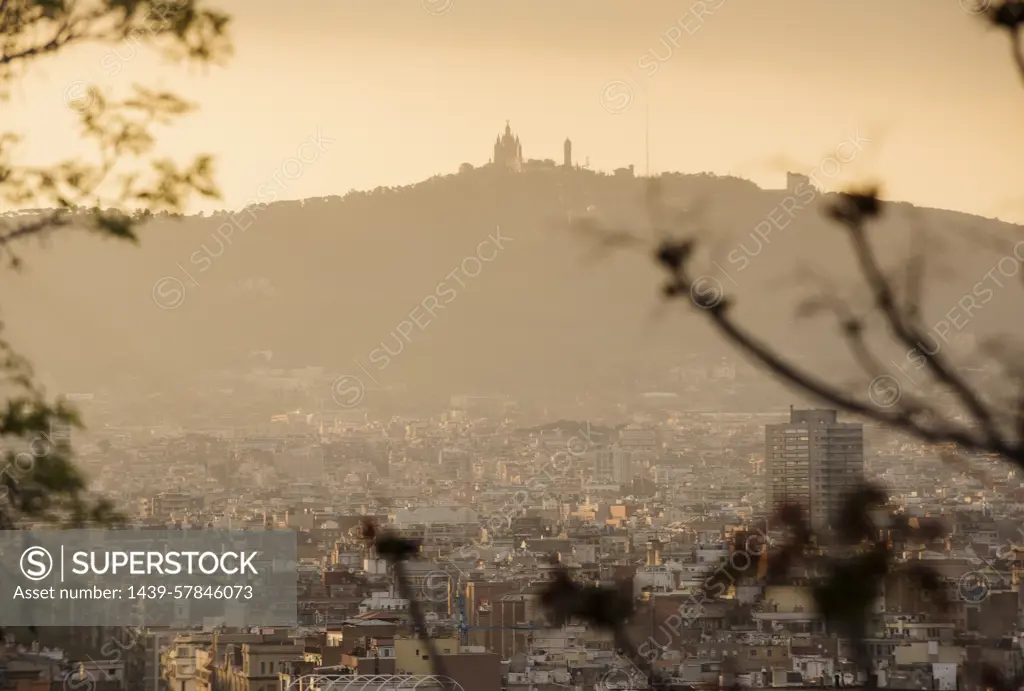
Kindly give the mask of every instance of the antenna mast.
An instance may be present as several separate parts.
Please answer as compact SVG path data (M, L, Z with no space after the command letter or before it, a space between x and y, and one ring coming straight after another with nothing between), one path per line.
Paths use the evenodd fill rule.
M650 168L649 145L649 103L645 100L645 156L646 176L650 178Z

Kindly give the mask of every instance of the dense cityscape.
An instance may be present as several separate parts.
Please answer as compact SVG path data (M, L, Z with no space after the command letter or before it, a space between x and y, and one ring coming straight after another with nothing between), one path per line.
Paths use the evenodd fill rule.
M909 691L1024 691L1024 407L1020 86L1024 73L1024 0L687 0L555 0L300 0L0 0L0 671L0 691L764 691L768 689L899 689Z
M367 520L419 540L420 552L406 567L407 585L422 604L449 677L467 689L646 688L645 677L620 653L612 635L577 622L555 628L539 603L544 585L563 567L582 583L625 584L638 607L629 634L671 688L861 685L865 682L852 659L851 642L824 627L807 584L735 586L709 601L695 595L710 572L730 562L763 575L767 550L785 535L769 518L772 506L799 504L823 528L854 484L865 477L887 487L892 511L914 518L940 518L948 531L931 542L893 544L900 561L926 560L939 571L953 608L941 611L922 593L893 581L879 595L868 642L881 687L955 689L966 666L987 662L1012 669L1021 664L1017 632L1024 538L1018 533L1024 484L990 457L968 459L990 479L950 472L949 448L922 445L871 424L846 421L827 409L725 414L682 410L678 395L639 396L616 420L556 421L526 426L512 399L458 394L437 416L375 418L359 407L286 412L253 429L188 430L138 426L95 429L75 443L93 488L117 499L131 530L288 530L297 532L298 627L233 629L212 618L202 627L157 627L131 633L139 639L121 650L122 630L90 631L91 641L50 630L40 638L69 638L17 649L7 673L88 680L99 688L148 688L159 678L171 689L277 689L305 675L432 675L393 569L363 536ZM83 410L102 409L102 399L76 396ZM737 560L734 536L747 533L747 553Z

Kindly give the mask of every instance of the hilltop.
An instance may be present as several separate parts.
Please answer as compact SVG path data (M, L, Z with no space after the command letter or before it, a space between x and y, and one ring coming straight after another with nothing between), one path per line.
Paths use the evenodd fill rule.
M842 233L818 213L819 197L759 242L750 234L792 194L731 177L671 174L658 177L666 217L652 220L646 200L648 181L621 170L618 176L547 166L512 174L481 167L410 186L253 207L234 214L149 219L140 230L139 248L79 233L65 232L46 248L26 247L24 273L4 275L5 313L11 338L64 388L94 388L133 375L156 391L185 386L212 369L323 367L328 377L368 370L383 388L399 385L441 392L578 393L664 387L669 368L691 361L716 362L730 353L694 313L676 304L663 313L659 291L662 277L646 249L627 248L596 256L597 238L568 230L569 220L589 219L617 229L632 229L651 242L659 229L672 228L699 234L711 255L701 261L739 305L745 320L767 338L826 362L838 349L832 320L794 327L797 300L820 291L807 278L809 269L844 289L853 275L850 251ZM906 257L910 229L930 228L929 250L936 254L929 291L930 314L939 319L1007 254L983 248L965 234L1008 238L1020 230L1013 225L958 213L893 204L875 233L895 264ZM1019 289L1002 291L973 316L969 330L979 334L1011 324L1021 308Z

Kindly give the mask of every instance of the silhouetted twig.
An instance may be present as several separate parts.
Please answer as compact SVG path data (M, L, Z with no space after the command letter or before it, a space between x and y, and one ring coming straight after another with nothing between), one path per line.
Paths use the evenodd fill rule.
M429 633L425 616L416 594L410 586L405 568L405 561L419 554L420 546L417 541L404 538L392 533L380 532L374 523L368 521L363 523L363 536L372 543L378 555L382 557L392 566L399 594L409 602L410 614L415 630L425 645L434 674L443 677L447 677L444 663Z
M883 317L893 339L907 348L920 353L931 375L953 393L970 417L966 423L940 413L936 406L904 395L892 408L882 408L870 399L870 390L859 396L830 383L782 355L734 320L731 301L725 296L704 296L694 289L694 280L688 266L696 247L692 240L666 242L656 250L656 259L670 274L664 292L670 299L689 295L721 335L745 354L795 387L835 407L881 423L932 443L951 442L966 450L996 453L1024 468L1024 438L1018 436L1018 430L1024 429L1024 418L1015 417L1010 421L1000 407L989 406L937 348L933 355L919 345L926 340L927 330L921 321L917 304L900 304L896 297L892 282L882 271L866 235L866 224L881 213L883 207L875 190L839 194L829 210L830 217L846 228L863 275L870 288L876 308ZM854 350L865 352L862 328L846 328L842 334ZM872 370L868 375L877 377L880 373Z

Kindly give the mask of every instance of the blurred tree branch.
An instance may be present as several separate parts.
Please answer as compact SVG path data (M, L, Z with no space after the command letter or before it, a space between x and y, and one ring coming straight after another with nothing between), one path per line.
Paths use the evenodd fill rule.
M966 422L941 411L937 403L898 390L893 405L881 405L871 397L870 385L855 393L810 371L757 336L735 319L732 301L719 290L709 291L693 268L698 242L692 237L663 241L655 250L655 259L669 275L663 293L669 299L690 299L721 336L757 364L778 376L788 385L838 409L880 423L930 443L952 443L964 451L994 453L1024 469L1024 371L1007 371L1019 381L1010 400L996 400L977 391L942 351L930 354L921 344L927 340L928 330L922 318L920 300L923 270L920 257L912 258L902 275L890 275L883 271L869 233L869 225L885 211L876 188L830 194L826 215L846 232L860 275L869 290L874 316L880 316L890 341L920 355L931 382L953 395L957 408L965 413ZM816 298L800 306L803 315L829 308L839 316L843 340L862 369L875 380L887 376L878 358L866 342L867 320L852 315L849 309L833 300ZM1009 34L1017 68L1024 79L1024 59L1020 36L1024 18L1024 0L1004 0L985 9L984 20ZM610 248L645 246L645 242L632 233L598 228L589 220L583 229ZM652 181L649 203L653 216L659 216L657 182Z
M1024 372L1002 362L1003 369L1012 380L1006 399L979 391L937 347L932 355L921 345L929 334L921 313L922 257L914 257L900 274L889 274L882 269L868 229L885 211L875 188L828 195L827 216L846 233L858 271L868 290L871 314L880 318L889 341L920 355L930 383L951 394L956 412L943 411L936 400L895 390L896 398L880 406L869 387L887 374L866 339L867 323L839 300L818 298L801 305L800 313L831 311L839 320L842 338L857 364L873 381L855 393L817 374L764 341L736 320L733 302L720 290L709 291L695 268L698 243L694 237L663 241L655 249L655 260L669 275L664 287L665 298L691 300L720 336L760 367L778 376L789 387L838 409L884 425L929 443L953 444L961 451L995 454L1024 469ZM928 593L941 611L948 605L938 574L923 564L897 561L890 540L907 539L926 545L946 534L945 528L933 521L912 521L902 514L891 515L889 525L874 525L871 510L886 506L886 494L881 488L868 486L851 496L835 522L835 535L815 535L798 507L783 507L778 519L792 533L790 541L769 553L767 573L757 580L762 586L788 582L798 567L811 584L815 603L829 630L851 639L870 686L875 686L870 657L864 643L882 579L895 572ZM1015 68L1024 80L1024 48L1020 34L1024 19L1024 0L1006 0L986 4L980 13L990 25L1008 33ZM589 220L579 225L607 249L649 247L648 243L633 233L597 227ZM720 567L711 572L697 594L705 601L751 575ZM1021 679L1006 679L990 666L980 671L980 678L988 688L1019 688ZM657 181L652 181L647 202L653 220L663 218ZM571 587L559 582L551 585L552 601L570 601ZM644 670L653 681L649 664Z

